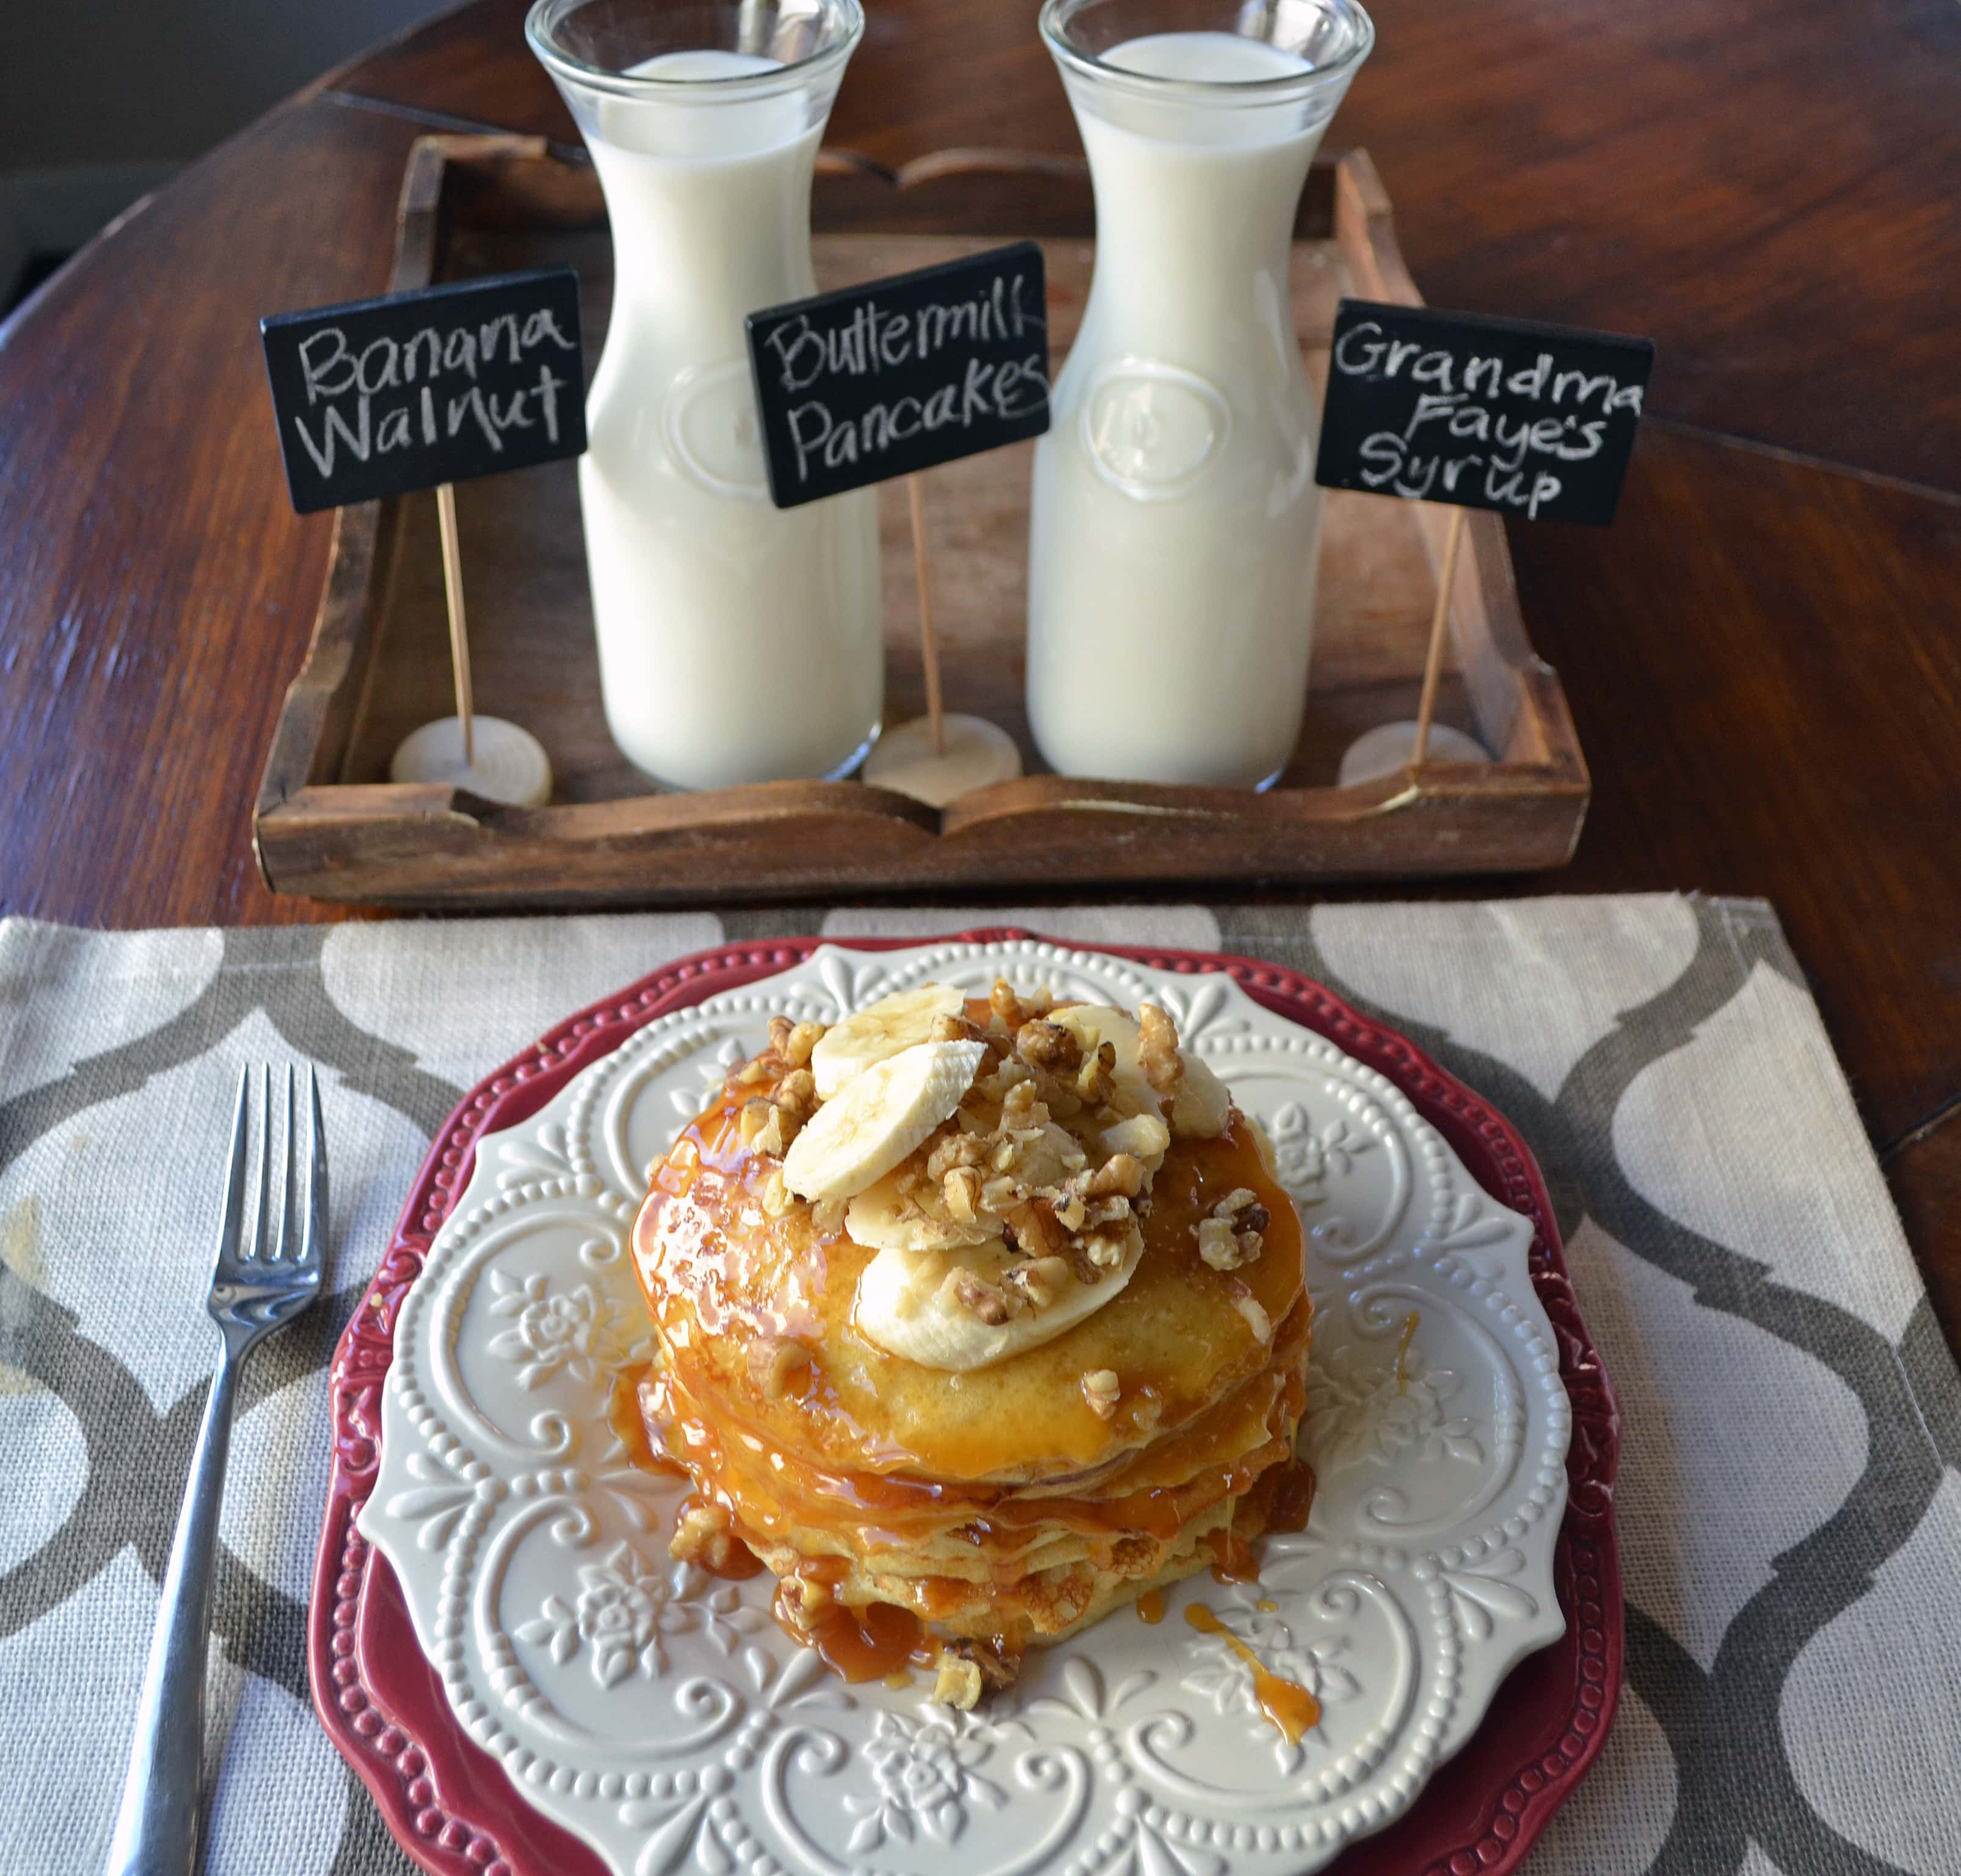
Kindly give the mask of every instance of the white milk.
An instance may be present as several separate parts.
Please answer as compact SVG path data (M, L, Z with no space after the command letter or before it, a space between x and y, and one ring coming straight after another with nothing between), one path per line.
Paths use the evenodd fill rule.
M1293 217L1309 163L1331 109L1242 108L1213 98L1142 97L1063 68L1093 174L1098 224L1095 273L1081 330L1054 390L1052 430L1037 445L1032 498L1028 700L1033 735L1047 761L1064 773L1170 783L1258 784L1284 767L1298 735L1306 694L1321 504L1312 475L1317 418L1290 320L1288 279ZM1136 37L1102 55L1103 62L1157 77L1229 83L1305 74L1310 68L1290 53L1226 33L1195 32Z
M655 102L601 97L587 136L611 215L617 284L609 332L588 403L589 450L580 462L580 485L607 719L621 751L652 780L690 788L837 772L851 765L875 732L882 702L876 496L869 490L781 512L769 502L742 322L750 311L812 293L808 203L821 126L799 91L729 101L693 100L680 85ZM709 81L778 69L767 59L707 49L667 54L627 75Z

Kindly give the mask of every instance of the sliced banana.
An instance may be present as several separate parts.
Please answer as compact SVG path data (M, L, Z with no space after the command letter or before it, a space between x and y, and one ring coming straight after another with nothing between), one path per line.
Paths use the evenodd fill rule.
M926 1042L914 1045L859 1071L833 1098L825 1100L796 1136L784 1159L781 1176L790 1192L810 1200L853 1198L865 1192L918 1147L955 1110L972 1082L986 1051L978 1042Z
M891 994L829 1027L812 1051L809 1064L820 1099L827 1100L864 1070L917 1044L933 1040L938 1023L945 1017L961 1014L965 1007L965 994L955 987L932 983Z
M925 1202L899 1192L895 1174L888 1175L850 1201L845 1220L847 1233L854 1243L872 1250L915 1252L948 1250L983 1244L1003 1235L1002 1221L982 1213L971 1226L951 1218L929 1193Z
M932 1369L963 1372L984 1367L1051 1341L1108 1303L1127 1285L1142 1252L1142 1239L1134 1236L1134 1247L1121 1264L1091 1285L1071 1277L1048 1304L993 1327L982 1322L954 1296L949 1280L961 1268L996 1285L1013 1255L991 1246L923 1253L881 1249L860 1275L853 1320L859 1334L887 1352Z
M1225 1131L1232 1106L1230 1093L1209 1066L1189 1051L1181 1051L1185 1071L1178 1092L1173 1102L1170 1117L1172 1133L1181 1137L1216 1138Z

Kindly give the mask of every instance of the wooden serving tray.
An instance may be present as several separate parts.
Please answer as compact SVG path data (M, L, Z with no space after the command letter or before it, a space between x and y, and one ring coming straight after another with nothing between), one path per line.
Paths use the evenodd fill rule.
M288 693L256 806L256 851L275 892L410 908L649 903L1003 887L1376 878L1543 869L1570 858L1588 802L1589 778L1556 674L1533 654L1519 616L1503 526L1493 514L1470 513L1450 617L1456 659L1441 688L1438 719L1474 733L1499 759L1488 766L1427 764L1354 789L1333 785L1341 751L1364 729L1414 713L1447 512L1382 497L1328 491L1306 725L1285 777L1271 792L1108 783L1040 774L1022 701L1028 444L936 468L927 480L936 610L948 707L988 716L1015 733L1032 773L938 810L859 783L782 782L698 793L652 793L610 742L601 712L573 464L565 461L460 485L457 493L477 708L523 723L550 752L557 791L545 808L509 809L448 786L389 783L389 757L410 729L453 711L435 497L428 493L340 511L326 587L305 665ZM819 286L845 285L1032 234L1046 250L1052 345L1058 362L1075 332L1092 271L1093 209L1081 161L952 150L888 172L846 154L821 158L813 209ZM534 139L438 136L417 144L405 180L394 287L565 261L582 276L588 359L596 359L611 302L611 262L601 196L590 166ZM1298 224L1293 305L1312 376L1324 382L1333 311L1341 295L1417 304L1374 168L1360 152L1316 161ZM924 710L904 490L897 483L881 490L889 722Z

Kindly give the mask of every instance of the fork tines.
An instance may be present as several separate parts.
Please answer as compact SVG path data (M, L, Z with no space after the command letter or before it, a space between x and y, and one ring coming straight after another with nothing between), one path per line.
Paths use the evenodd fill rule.
M317 1074L310 1064L307 1069L305 1148L302 1155L300 1138L301 1099L297 1067L289 1062L285 1067L282 1128L270 1064L241 1067L218 1260L220 1272L244 1266L282 1265L296 1272L317 1270L326 1232L328 1179ZM255 1110L257 1146L254 1199L249 1223L245 1201ZM281 1133L283 1142L276 1156L275 1131Z

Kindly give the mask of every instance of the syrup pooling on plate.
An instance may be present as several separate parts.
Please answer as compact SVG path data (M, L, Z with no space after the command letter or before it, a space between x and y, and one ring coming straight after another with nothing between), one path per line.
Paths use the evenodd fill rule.
M1255 1699L1263 1712L1291 1744L1297 1744L1304 1734L1318 1724L1321 1717L1320 1703L1307 1688L1273 1673L1253 1651L1204 1603L1192 1603L1185 1610L1187 1623L1200 1632L1220 1639L1251 1670Z

